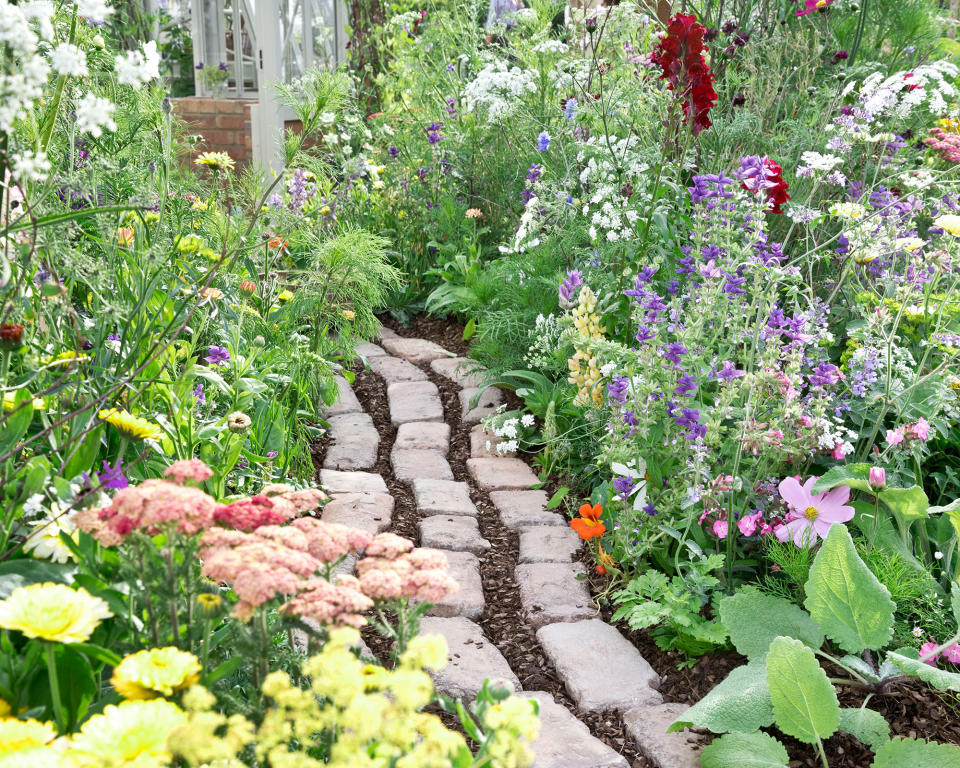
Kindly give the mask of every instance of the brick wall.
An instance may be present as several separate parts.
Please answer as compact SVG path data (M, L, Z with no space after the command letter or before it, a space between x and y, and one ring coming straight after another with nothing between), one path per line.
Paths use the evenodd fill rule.
M190 134L201 134L205 139L190 156L191 161L198 153L206 151L226 151L235 161L238 167L247 165L252 159L252 146L250 112L250 106L257 101L253 99L240 99L205 97L186 97L172 99L174 113L186 123L186 131Z

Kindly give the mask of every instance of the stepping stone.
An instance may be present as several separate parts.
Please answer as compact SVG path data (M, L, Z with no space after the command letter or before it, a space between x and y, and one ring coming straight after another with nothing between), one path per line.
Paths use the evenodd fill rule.
M400 338L396 332L389 328L385 326L381 326L376 334L376 339L381 342L386 339L393 339Z
M520 599L528 622L535 628L558 622L574 622L594 617L597 612L585 582L575 578L584 572L580 563L532 563L517 566L515 570L516 580L520 589ZM582 647L593 647L589 644Z
M448 665L441 670L431 673L437 692L451 697L472 701L487 679L504 681L517 690L521 687L518 679L499 650L485 637L481 628L471 620L461 617L445 618L425 617L421 620L420 635L436 634L445 637L448 647Z
M357 346L355 349L356 354L368 359L379 356L383 356L387 354L386 351L376 344L370 343L364 343Z
M449 448L451 430L448 424L440 422L409 422L401 425L398 429L394 444L394 449L427 450L437 451L446 456Z
M496 413L498 407L503 401L503 393L499 388L489 387L480 392L479 388L468 388L460 390L459 395L462 419L466 423L478 423L483 419ZM476 405L471 405L478 393L480 393Z
M660 768L700 768L700 759L701 747L699 737L689 732L681 732L667 733L667 727L688 709L688 705L677 703L665 703L655 705L635 707L623 714L624 727L627 733L635 742L640 751Z
M489 494L491 501L497 509L503 524L512 530L516 530L536 526L553 526L564 527L568 524L561 515L545 510L548 499L546 492L539 490L527 491L497 491Z
M661 694L655 689L660 683L659 677L635 647L612 626L599 619L570 623L557 623L542 627L536 633L544 652L553 664L566 689L582 711L593 712L616 710L622 712L641 705L658 704L662 702Z
M443 408L437 387L431 382L427 381L420 382L400 382L388 385L387 391L391 420L393 424L399 425L404 423L424 421L431 422L444 422Z
M429 479L415 479L412 484L412 488L418 509L423 516L442 515L467 516L477 516L477 510L470 498L468 483Z
M333 441L327 450L323 466L328 469L349 470L368 469L373 467L376 463L379 444L379 435L370 416L363 412L337 415L329 418L330 432Z
M529 466L519 459L515 458L472 458L467 460L467 467L470 474L479 486L487 490L525 489L540 482Z
M582 541L576 532L567 527L553 526L537 526L520 530L519 542L519 563L537 563L552 562L569 563L581 548Z
M320 483L329 495L345 493L387 493L387 487L382 477L378 474L366 472L352 472L327 469L320 469Z
M428 377L423 371L405 360L387 355L368 359L368 363L371 370L382 377L388 385L399 382L418 381L427 381Z
M518 692L517 696L536 700L539 704L540 732L539 738L531 745L535 755L534 765L538 768L630 768L627 760L606 744L593 736L586 725L579 720L565 707L557 703L549 693L538 692Z
M384 337L381 342L383 347L391 354L402 358L413 364L424 364L439 358L452 357L451 353L433 342L421 339L395 337L391 338Z
M363 408L349 384L343 377L337 376L334 379L338 389L338 399L333 405L327 406L323 406L323 411L327 417L350 413L362 412Z
M390 528L395 501L389 493L345 493L337 495L322 508L321 519L326 522L343 524L367 531L374 535Z
M391 464L396 478L404 482L411 482L416 479L431 479L453 481L454 477L449 464L442 453L430 450L400 449L394 448L391 453Z
M482 386L485 376L485 371L479 367L477 362L468 358L457 357L453 358L442 358L431 361L430 366L434 372L452 381L459 386L465 388L469 387L474 388Z
M448 561L448 574L459 584L459 589L431 607L427 614L431 616L446 617L461 616L471 619L479 617L484 610L485 602L479 568L479 561L475 555L465 552L442 550Z
M478 424L472 428L470 435L471 445L471 458L493 458L502 456L503 454L497 452L496 447L499 443L504 442L504 438L498 437L491 432L485 432L483 424Z
M431 548L470 552L478 555L490 549L491 543L481 536L476 518L465 516L452 516L436 515L420 521L419 525L421 546Z

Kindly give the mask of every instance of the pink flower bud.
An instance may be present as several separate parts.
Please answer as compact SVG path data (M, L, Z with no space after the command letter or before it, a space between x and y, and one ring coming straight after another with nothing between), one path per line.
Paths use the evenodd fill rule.
M869 471L869 482L871 487L876 490L881 490L885 488L886 484L886 478L885 469L881 467L871 467Z

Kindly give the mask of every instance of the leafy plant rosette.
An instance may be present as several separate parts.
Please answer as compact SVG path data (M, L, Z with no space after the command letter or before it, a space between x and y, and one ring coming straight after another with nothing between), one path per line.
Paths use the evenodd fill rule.
M788 752L776 738L760 730L772 727L804 743L815 746L824 767L829 768L822 742L838 732L850 733L876 753L871 768L960 766L960 747L907 738L890 738L890 727L881 714L866 707L873 696L908 678L919 678L939 691L960 691L960 676L925 663L958 639L960 632L942 646L922 656L913 648L885 649L892 636L895 605L888 592L859 557L847 528L834 524L815 559L805 589L804 610L786 600L748 587L718 602L720 618L738 652L747 657L749 663L733 670L726 679L670 726L669 732L695 726L723 735L703 750L703 768L788 768ZM841 707L833 684L858 687L868 693L860 708ZM818 656L848 672L849 679L830 679L818 662ZM960 623L960 591L953 589L953 612Z

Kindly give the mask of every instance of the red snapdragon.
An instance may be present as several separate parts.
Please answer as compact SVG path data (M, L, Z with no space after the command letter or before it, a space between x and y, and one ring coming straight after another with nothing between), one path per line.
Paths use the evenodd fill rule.
M705 28L697 22L695 14L685 15L677 13L669 22L666 34L662 36L652 55L652 61L662 69L661 78L669 80L668 88L676 93L682 100L685 121L690 120L694 136L712 125L708 113L718 98L713 86L714 76L706 64L704 53L707 49L704 43Z

